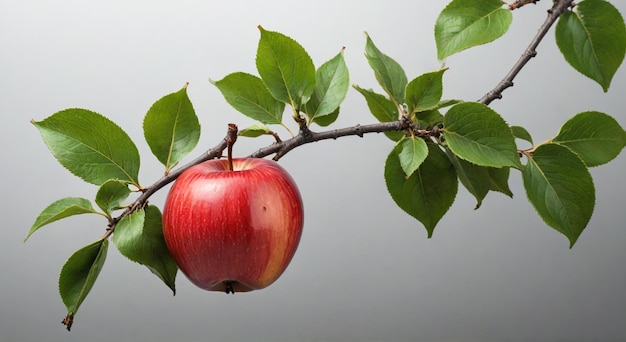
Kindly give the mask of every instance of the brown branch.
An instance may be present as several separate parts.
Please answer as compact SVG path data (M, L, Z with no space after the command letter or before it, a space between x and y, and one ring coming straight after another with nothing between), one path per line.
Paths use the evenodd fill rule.
M142 190L142 194L119 215L110 222L109 227L101 239L106 239L113 234L116 224L124 217L139 209L144 208L147 204L150 197L156 192L179 177L184 171L193 166L201 163L205 161L221 157L224 149L227 147L228 132L226 137L218 144L187 164L178 168L162 177L150 186Z
M497 86L482 97L478 102L488 105L495 99L501 99L503 91L514 85L513 80L526 64L537 54L536 49L558 17L566 11L568 7L573 6L573 0L555 0L552 8L548 11L548 15L541 27L524 52L509 72Z
M302 145L323 140L336 139L346 136L362 136L368 133L378 133L394 131L403 131L414 128L410 119L405 116L397 121L362 125L320 132L311 131L306 124L304 118L300 117L301 121L297 120L300 127L299 134L290 139L282 141L278 140L271 145L261 148L253 153L249 157L260 158L275 154L273 159L278 160L295 148ZM502 92L513 85L513 80L530 59L536 55L536 48L559 16L566 11L568 7L574 6L572 0L555 0L554 5L548 12L548 17L542 25L536 35L515 65L498 85L478 101L487 105L496 99L502 98ZM190 167L211 159L220 158L227 147L230 138L232 142L231 130L229 126L229 131L224 139L217 145L186 165L182 166L167 174L150 186L142 190L142 194L117 217L112 219L108 230L101 239L106 239L112 235L116 224L124 217L139 209L144 208L147 204L149 199L154 193L173 181L183 172ZM418 135L423 136L430 135L429 131L420 131Z
M403 131L411 127L411 121L406 117L398 121L380 123L365 125L358 125L350 127L321 132L314 132L310 130L301 130L301 133L290 139L264 147L252 153L249 157L254 158L261 158L272 154L276 154L273 159L277 161L290 151L299 146L309 143L331 139L335 140L338 138L346 136L356 136L363 137L364 134L371 133L379 133L393 131Z
M419 130L407 115L403 115L401 119L396 121L356 126L320 132L311 131L304 116L298 116L294 117L300 128L298 135L282 142L276 133L271 132L277 142L253 152L249 157L260 158L275 154L273 159L278 160L295 148L302 145L323 140L336 139L346 136L356 136L363 137L364 134L397 131L403 131L420 137L438 139L440 134L439 126L430 131L426 130ZM141 190L141 194L117 217L109 219L108 229L101 239L107 239L114 233L115 227L120 220L147 205L150 197L159 190L176 179L186 170L193 166L208 160L222 157L224 149L231 148L237 137L237 127L233 124L229 124L228 133L216 146L190 162L165 175L150 186ZM493 100L502 98L502 92L513 85L513 80L530 59L536 55L536 48L559 16L575 3L571 0L554 0L554 6L548 12L548 17L518 61L498 85L478 101L484 104L489 105ZM69 331L73 323L73 315L68 314L62 322ZM518 0L512 6L516 8L529 3L534 3L540 0ZM232 157L232 152L228 151L228 156ZM520 153L528 153L528 151L520 151Z
M509 5L509 8L511 11L522 7L529 4L535 4L541 0L517 0Z
M308 143L330 139L336 139L340 137L354 135L361 137L367 133L376 133L392 131L400 131L405 130L411 126L410 119L403 119L398 121L372 124L363 126L359 125L345 128L322 132L313 132L309 130L301 130L299 134L292 138L284 141L277 142L258 150L248 157L261 158L276 153L274 160L277 160L296 147ZM101 239L107 239L113 234L116 224L124 217L146 206L150 197L156 192L168 184L172 182L186 170L191 167L205 161L221 157L224 150L228 147L229 141L233 139L232 135L233 129L230 124L226 135L220 143L197 158L187 164L176 169L172 172L164 176L150 186L142 190L142 194L123 211L119 216L112 219L107 230Z

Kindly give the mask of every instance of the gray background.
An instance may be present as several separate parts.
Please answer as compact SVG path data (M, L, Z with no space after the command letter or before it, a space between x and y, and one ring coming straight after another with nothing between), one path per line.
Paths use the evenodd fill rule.
M79 216L44 227L25 244L21 243L37 214L54 200L68 196L94 197L96 189L65 171L49 153L30 119L40 120L63 108L82 107L102 113L121 125L136 142L143 156L140 181L147 186L163 173L142 138L142 117L154 101L190 82L188 90L202 125L202 137L193 157L222 139L229 121L244 127L253 122L231 109L208 79L218 79L235 70L255 73L254 60L259 33L257 25L292 36L305 47L318 67L344 47L352 83L379 89L363 55L365 29L381 49L401 63L410 78L439 68L433 37L434 21L447 1L317 1L311 2L275 1L102 1L0 1L0 134L3 234L0 242L0 341L216 341L515 340L625 340L626 232L623 225L626 159L623 154L609 165L592 169L597 192L596 208L590 224L571 251L567 239L542 223L524 196L519 173L513 170L510 184L516 196L512 200L495 193L488 196L480 210L474 211L474 199L463 189L430 240L422 226L395 206L385 190L382 165L393 143L380 134L310 144L291 152L281 162L298 182L306 207L305 231L298 252L285 274L268 289L234 296L202 291L179 274L176 297L145 268L127 260L112 248L100 278L80 310L71 334L60 323L66 311L57 293L58 272L70 253L100 237L106 225L100 217ZM608 94L569 67L555 48L552 30L516 83L493 107L511 124L527 126L537 142L553 136L564 121L578 112L593 109L611 114L625 127L626 71L621 67ZM539 26L551 1L544 1L515 12L510 34L492 44L475 48L449 58L444 79L444 98L478 99L504 76ZM335 128L375 122L361 96L351 89ZM268 137L255 140L240 139L235 151L241 156L272 142ZM161 191L151 202L161 206L166 192ZM626 3L617 0L612 2L625 14Z

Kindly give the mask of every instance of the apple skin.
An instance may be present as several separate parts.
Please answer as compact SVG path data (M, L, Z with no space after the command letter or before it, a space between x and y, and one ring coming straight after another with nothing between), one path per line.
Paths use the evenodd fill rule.
M170 253L181 270L192 283L205 290L227 292L246 292L267 287L280 277L294 256L301 237L303 225L303 206L299 190L290 175L274 161L256 158L233 159L233 171L229 171L227 159L210 160L189 168L178 177L167 196L163 212L163 234Z

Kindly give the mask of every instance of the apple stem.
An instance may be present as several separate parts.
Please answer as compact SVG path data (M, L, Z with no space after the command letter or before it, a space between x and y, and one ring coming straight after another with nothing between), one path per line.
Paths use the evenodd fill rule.
M228 126L227 139L226 137L227 147L227 153L228 165L229 171L233 171L232 150L233 146L237 139L238 131L238 127L234 124L229 122Z

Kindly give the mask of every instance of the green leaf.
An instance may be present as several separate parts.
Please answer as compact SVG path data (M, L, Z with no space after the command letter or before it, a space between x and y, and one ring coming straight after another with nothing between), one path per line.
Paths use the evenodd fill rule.
M95 202L107 215L111 216L112 211L118 209L123 201L129 196L131 191L126 183L115 180L109 180L102 185L98 191L96 195Z
M408 179L402 167L398 155L398 151L394 148L387 158L384 171L387 188L392 198L398 206L410 215L418 220L425 226L429 238L432 236L435 226L451 206L457 193L458 183L454 168L444 153L434 143L427 143L428 151L428 156L415 172Z
M464 186L476 199L477 203L474 209L478 209L481 205L483 200L490 189L491 179L487 167L476 165L459 158L446 148L446 153L453 166L454 166L459 179Z
M484 104L472 102L464 102L451 107L444 117L444 136L447 144L454 154L477 165L496 167L515 167L521 169L521 165L512 133L509 127L500 115Z
M396 153L399 159L400 164L407 178L411 176L416 171L426 158L428 155L428 148L425 141L423 139L415 137L405 137L395 146L393 153Z
M464 101L460 100L453 100L444 100L439 102L434 109L425 110L419 111L415 113L415 118L420 128L425 129L431 129L435 126L443 123L443 118L444 116L440 113L439 109L455 105Z
M586 0L578 3L574 11L567 11L562 14L557 24L555 33L557 45L568 63L576 70L600 84L604 91L608 91L612 78L622 62L626 53L626 26L620 13L611 3L601 0Z
M400 119L397 106L393 102L382 95L377 93L370 89L364 89L356 85L352 86L360 93L363 95L371 112L379 122L387 122L396 121Z
M269 128L263 125L258 124L254 124L250 126L245 128L244 129L239 131L238 135L241 136L248 137L252 138L257 137L264 135L271 134L272 132Z
M459 158L446 148L446 154L454 166L460 181L469 192L476 198L477 202L475 209L478 209L481 205L483 200L490 190L500 192L510 197L514 196L508 187L508 181L510 170L509 168L498 168L479 166Z
M259 121L265 124L281 124L282 120L282 116L285 108L285 104L275 99L269 91L261 79L253 75L241 72L237 72L228 75L219 81L212 82L221 92L228 103L238 111L251 118Z
M511 126L510 128L513 135L516 138L524 140L528 142L532 145L534 144L532 138L530 134L524 127L518 126Z
M626 144L626 132L613 117L603 113L595 111L591 111L578 114L565 123L558 134L551 142L567 147L576 153L584 162L589 167L601 165L607 163L616 157L622 150Z
M148 206L122 218L116 226L113 237L113 241L120 253L127 257L133 261L146 266L150 271L156 275L175 293L175 278L178 269L166 246L162 231L162 214L156 206Z
M378 82L396 106L404 103L405 91L407 84L407 78L403 69L395 60L381 52L375 45L367 33L366 34L366 39L365 54L371 68L373 69L376 78Z
M118 126L107 118L95 112L83 109L67 109L58 112L39 122L31 121L38 129L44 141L57 160L73 174L92 184L99 185L110 179L117 179L131 183L139 188L138 173L140 162L138 150L128 135Z
M565 235L570 240L570 248L573 246L592 216L595 202L595 190L591 176L587 168L580 158L568 148L555 144L546 144L538 147L530 157L523 173L523 182L529 200L542 218L548 225Z
M338 107L337 109L328 115L327 115L320 117L316 117L314 122L320 126L324 127L328 126L336 121L340 112L340 108Z
M437 106L437 110L438 109L449 107L459 103L464 102L463 100L453 99L449 99L447 100L441 100Z
M421 111L416 113L416 119L418 124L421 129L430 129L439 124L443 122L443 116L438 110L434 109L432 110Z
M66 323L68 331L71 327L71 321L82 303L92 288L105 262L108 248L108 239L97 241L82 248L75 252L67 261L62 268L59 279L59 289L60 295L68 311L69 323Z
M510 197L513 197L513 194L509 187L508 182L510 172L510 168L496 168L488 167L487 170L489 174L490 178L490 190L500 192Z
M364 96L370 111L376 118L380 122L387 122L396 121L400 119L398 111L398 106L384 96L376 93L369 89L364 89L356 85L352 86ZM392 140L397 141L404 137L404 132L387 132L384 134Z
M426 73L419 76L407 84L405 98L409 113L413 114L419 111L434 109L436 109L439 104L442 95L443 87L442 79L443 73L448 69L442 69L437 71Z
M89 213L97 213L92 206L91 202L87 199L74 197L67 197L54 202L44 209L39 215L31 227L24 241L24 242L36 231L45 225L70 216Z
M145 138L152 152L168 171L197 146L200 136L200 125L191 102L187 96L186 84L180 91L164 96L152 105L144 118L143 127Z
M343 50L333 58L322 65L316 72L316 85L309 101L305 104L304 111L308 115L311 122L316 122L320 118L338 113L337 109L346 96L349 86L349 75L343 54Z
M290 104L294 109L299 110L302 104L306 103L309 99L314 89L316 81L315 74L315 67L310 57L303 47L291 38L277 32L268 31L259 26L261 35L257 50L256 63L257 69L263 81L269 90L273 97L280 101Z
M435 37L438 59L442 60L449 56L469 48L491 42L506 33L512 21L512 15L509 10L502 7L505 2L498 0L452 0L440 14L436 21L435 30Z

